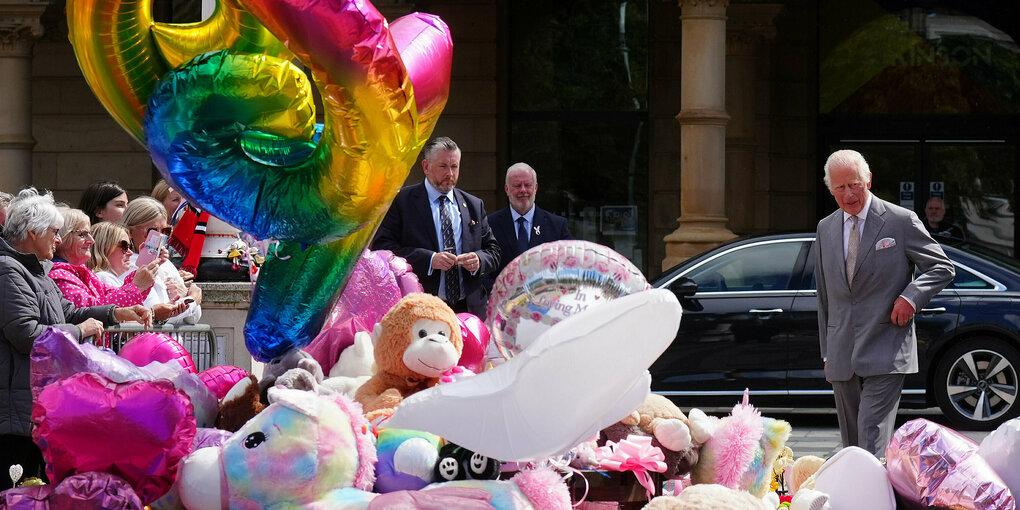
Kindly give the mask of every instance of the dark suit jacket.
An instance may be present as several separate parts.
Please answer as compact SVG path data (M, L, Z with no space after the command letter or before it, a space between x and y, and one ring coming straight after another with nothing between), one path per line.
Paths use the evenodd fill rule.
M918 372L914 321L903 327L892 324L890 318L893 302L901 295L914 302L918 313L931 298L951 282L955 273L954 267L941 248L929 235L913 212L880 199L874 196L863 227L852 287L847 282L843 250L843 211L839 209L819 222L815 247L815 274L817 285L819 334L821 354L827 361L826 375L830 381L847 381L855 374L864 377L885 374ZM921 273L915 278L915 267Z
M432 255L439 250L439 243L424 183L401 188L386 214L371 244L373 250L387 249L408 260L425 291L437 296L442 272L437 270L428 275ZM496 268L500 261L500 248L489 227L482 200L455 187L453 193L460 208L461 228L461 253L476 252L480 260L480 269L473 275L467 271L461 270L463 291L466 297L469 312L484 319L488 296L482 284L482 277Z
M501 260L496 270L490 273L486 279L487 288L491 289L493 283L500 273L511 261L522 253L518 247L516 231L517 227L514 222L510 207L507 207L488 215L488 223L500 247L501 253ZM529 248L548 242L562 240L573 239L569 231L566 218L551 213L540 208L536 204L529 240ZM537 235L535 227L539 227Z

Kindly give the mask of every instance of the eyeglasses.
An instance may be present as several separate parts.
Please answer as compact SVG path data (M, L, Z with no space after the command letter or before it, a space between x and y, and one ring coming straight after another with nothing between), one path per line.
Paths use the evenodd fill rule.
M168 235L167 236L171 235L172 231L171 227L165 227L161 229L151 228L149 228L147 232L157 231L164 235Z
M120 240L118 244L114 245L119 248L124 252L132 251L129 242L125 240Z
M84 240L88 238L92 238L92 234L91 234L90 230L84 229L76 229L72 230L66 234L66 237L70 237L72 235L76 235L79 239Z

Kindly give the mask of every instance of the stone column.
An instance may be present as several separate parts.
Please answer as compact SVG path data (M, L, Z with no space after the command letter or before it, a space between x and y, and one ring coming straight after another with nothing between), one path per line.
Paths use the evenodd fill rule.
M680 215L677 230L665 237L666 254L662 264L665 269L736 236L726 227L728 221L725 213L725 171L726 125L730 117L725 110L726 11L729 0L679 0L681 11L682 46L681 53L681 111L676 117L681 126L681 169Z
M755 186L759 172L768 170L756 166L756 151L761 141L757 138L757 120L762 101L768 102L768 90L760 90L758 76L756 63L760 60L762 44L774 38L775 31L772 20L782 8L782 4L734 4L729 7L726 42L726 108L730 116L726 134L726 214L730 221L729 226L733 231L741 234L750 233L756 227L755 215L758 209L755 199Z
M31 101L31 70L32 48L34 42L43 32L40 17L48 4L43 2L21 2L0 0L0 190L14 194L32 182L32 149L35 143L32 134Z

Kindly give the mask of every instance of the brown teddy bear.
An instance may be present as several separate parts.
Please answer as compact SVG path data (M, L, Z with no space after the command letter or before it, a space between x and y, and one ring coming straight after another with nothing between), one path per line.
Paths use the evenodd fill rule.
M374 350L376 373L359 388L354 397L362 405L365 414L369 421L381 416L388 416L404 398L425 389L438 385L443 374L457 365L463 349L460 325L455 313L447 304L437 297L422 293L412 293L405 296L387 312L373 330Z
M667 398L656 394L649 394L645 401L627 417L602 431L599 440L600 445L610 441L618 442L633 434L653 437L652 445L660 448L664 455L667 469L663 476L667 479L678 477L690 472L699 459L699 444L692 439L689 420L680 409Z

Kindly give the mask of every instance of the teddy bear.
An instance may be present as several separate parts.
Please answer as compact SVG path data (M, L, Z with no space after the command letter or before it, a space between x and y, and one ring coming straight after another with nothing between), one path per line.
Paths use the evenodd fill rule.
M371 420L390 415L404 398L425 389L438 385L444 374L456 366L461 356L463 345L460 324L453 310L437 296L421 293L410 293L399 300L383 317L373 330L376 373L358 389L354 397L363 407L367 417Z
M602 430L599 439L599 444L604 444L609 441L618 442L633 434L653 437L652 446L658 447L662 451L667 468L663 475L667 479L676 478L690 472L698 460L700 444L692 438L689 419L680 409L667 398L657 394L649 394L641 405L621 421Z

